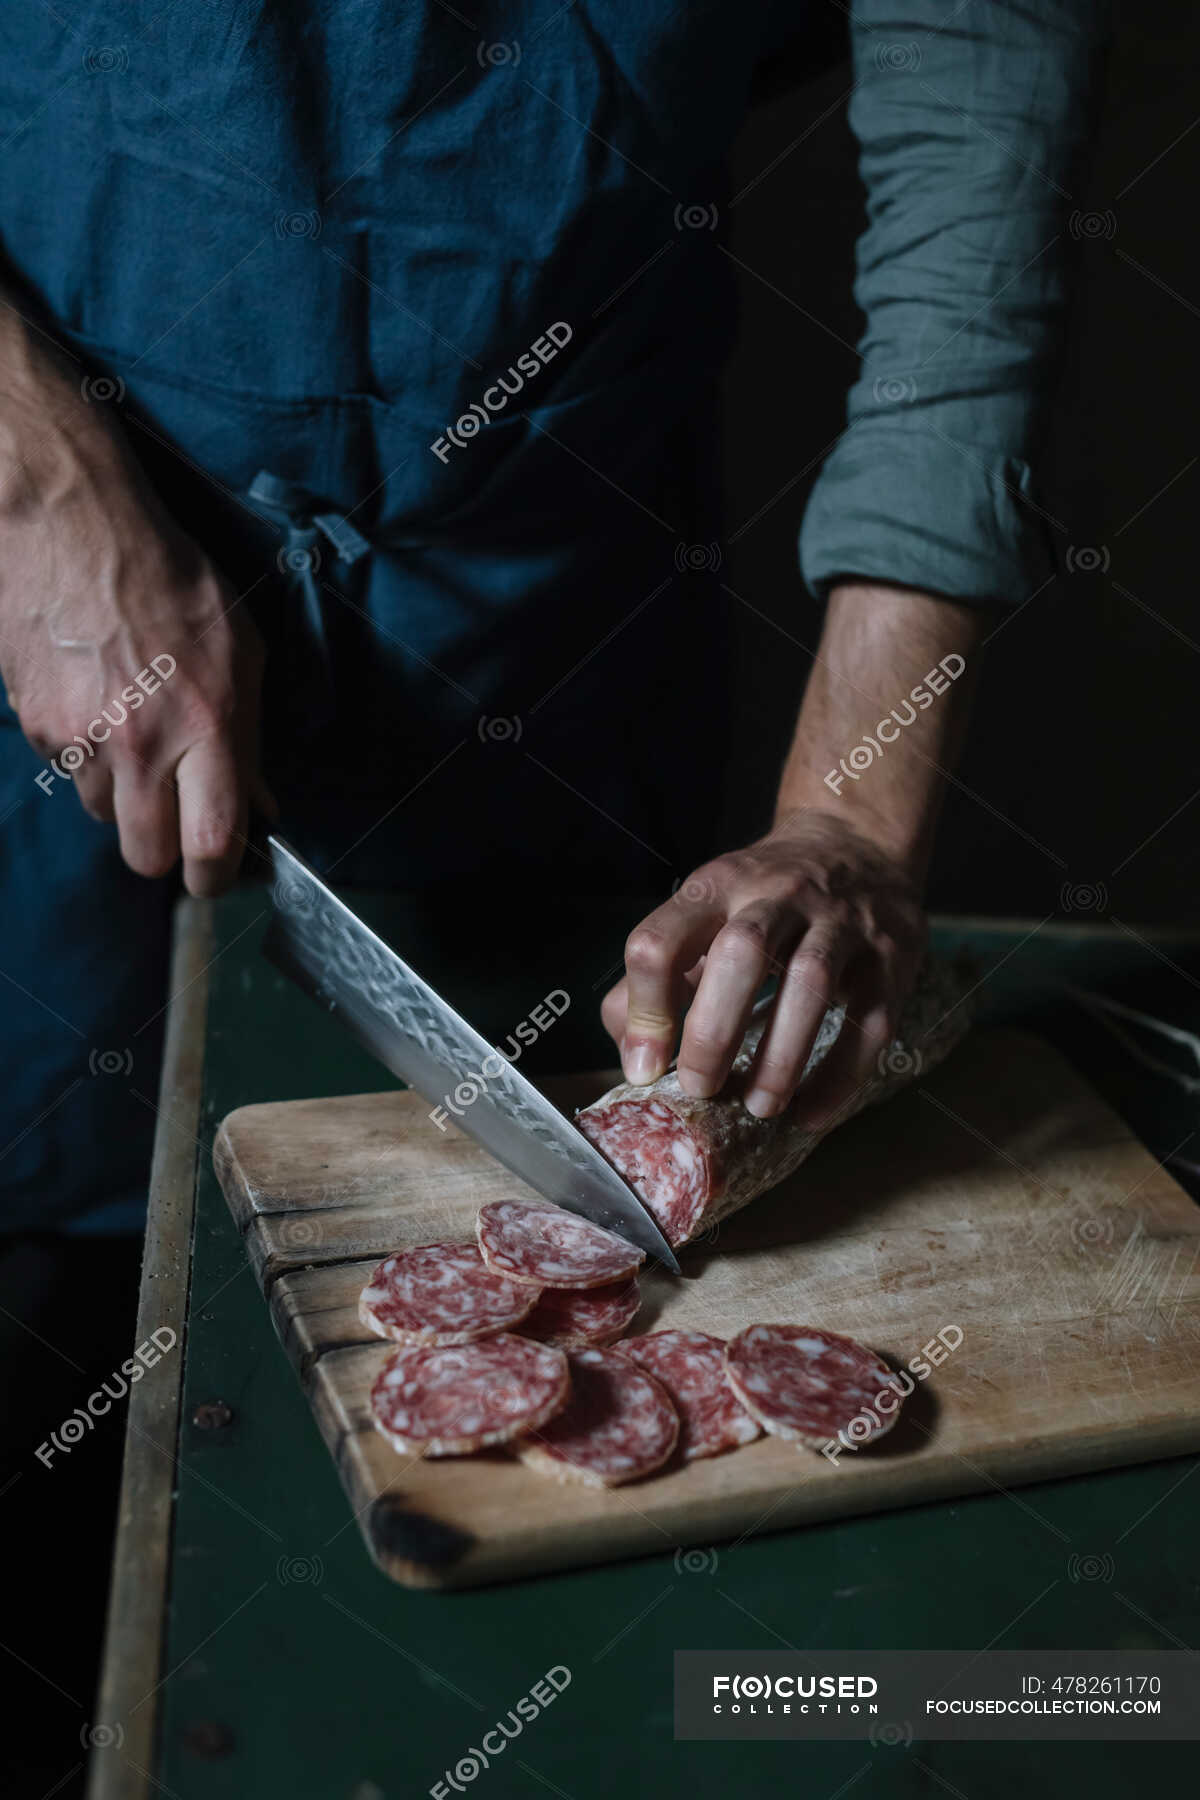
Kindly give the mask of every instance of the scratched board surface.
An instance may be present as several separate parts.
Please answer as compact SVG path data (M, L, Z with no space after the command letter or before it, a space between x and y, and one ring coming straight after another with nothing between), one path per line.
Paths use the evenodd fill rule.
M358 1323L357 1298L377 1259L395 1249L444 1237L469 1238L480 1203L529 1191L457 1130L439 1131L415 1093L392 1093L242 1107L223 1121L215 1151L217 1170L283 1344L300 1377L372 1554L387 1573L413 1586L465 1585L885 1507L1000 1483L1007 1485L1200 1448L1200 1211L1055 1049L1021 1031L977 1030L929 1079L837 1131L792 1178L683 1254L683 1279L648 1272L636 1331L688 1326L727 1335L756 1320L812 1323L851 1334L906 1367L932 1343L934 1368L916 1387L896 1428L875 1446L829 1459L773 1438L609 1492L554 1484L502 1453L425 1461L398 1456L371 1426L366 1397L389 1348ZM548 1086L564 1107L592 1099L613 1077L600 1072Z

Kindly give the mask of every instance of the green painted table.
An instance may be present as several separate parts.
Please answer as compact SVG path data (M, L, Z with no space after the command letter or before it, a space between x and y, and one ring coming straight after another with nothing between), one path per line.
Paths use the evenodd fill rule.
M211 909L189 901L180 911L169 1046L143 1288L143 1325L187 1311L180 1394L160 1390L131 1420L106 1663L97 1713L114 1742L93 1757L93 1800L165 1794L180 1800L390 1800L426 1794L550 1667L572 1676L562 1695L465 1789L482 1800L550 1794L581 1800L621 1793L727 1800L796 1784L819 1799L947 1793L973 1800L1076 1786L1101 1796L1138 1796L1192 1768L1191 1746L914 1743L910 1746L674 1743L672 1736L672 1652L677 1648L1165 1648L1200 1645L1195 1457L715 1545L708 1556L661 1556L449 1596L402 1590L371 1565L326 1451L273 1330L210 1166L211 1135L220 1117L241 1103L380 1089L391 1079L259 958L266 897L246 889ZM1060 992L1063 981L1094 987L1184 1024L1200 1028L1200 937L1058 922L938 921L937 946L967 943L981 961L986 1013L1024 1021L1054 1038L1124 1112L1156 1153L1197 1157L1194 1098L1138 1066ZM553 986L572 994L572 1009L538 1047L541 1071L594 1065L608 1056L595 1014L638 904L561 900L529 931L515 895L504 919L490 893L447 906L372 895L358 898L375 924L496 1037ZM1079 1558L1106 1559L1107 1578L1079 1579Z

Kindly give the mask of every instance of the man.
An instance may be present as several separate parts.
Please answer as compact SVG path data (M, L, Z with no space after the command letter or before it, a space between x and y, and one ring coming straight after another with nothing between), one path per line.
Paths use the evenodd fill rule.
M851 6L854 124L869 203L857 292L867 320L848 428L825 465L803 524L801 571L828 611L769 830L753 845L702 863L720 766L726 597L696 548L716 538L712 393L732 322L712 225L728 146L780 22L769 5L477 4L470 19L441 0L271 8L255 0L236 9L167 7L131 37L123 8L96 4L77 27L51 9L16 9L0 28L7 306L0 313L0 664L11 709L1 723L10 1069L0 1133L6 1223L129 1223L143 1192L156 1037L163 1003L167 876L178 863L191 893L217 894L238 872L251 803L279 809L291 839L337 880L424 886L495 881L677 891L630 935L625 976L603 1007L630 1079L649 1082L667 1066L689 996L679 1076L694 1094L720 1086L764 976L781 980L748 1105L767 1115L790 1100L825 1005L843 997L851 1022L804 1105L824 1117L875 1067L912 978L921 943L920 892L946 773L962 735L987 610L1022 601L1040 544L1029 469L1063 318L1065 209L1086 130L1097 26L1091 0L867 0Z

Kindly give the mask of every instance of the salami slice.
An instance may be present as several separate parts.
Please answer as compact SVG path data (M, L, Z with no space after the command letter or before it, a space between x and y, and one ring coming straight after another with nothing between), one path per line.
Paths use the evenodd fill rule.
M902 1398L891 1367L876 1353L849 1338L811 1326L753 1324L729 1342L726 1353L726 1376L736 1396L768 1432L818 1450L841 1434L856 1448L880 1436L896 1423Z
M678 1438L679 1420L668 1396L656 1380L621 1353L610 1349L588 1348L569 1353L571 1396L566 1406L539 1431L522 1437L517 1448L522 1462L560 1481L607 1487L630 1482L659 1468L670 1457Z
M485 1266L474 1244L436 1243L400 1252L386 1259L373 1273L359 1300L359 1319L381 1336L412 1346L458 1344L505 1330L523 1321L537 1301L537 1292L530 1285L495 1274Z
M663 1385L680 1418L679 1450L685 1461L714 1455L753 1441L761 1435L761 1426L744 1408L726 1378L724 1340L698 1331L668 1330L628 1339L622 1348Z
M802 1163L831 1128L813 1131L797 1123L795 1103L781 1114L765 1120L748 1113L742 1102L753 1057L767 1020L756 1021L747 1034L726 1087L712 1099L697 1099L684 1094L674 1070L646 1088L621 1083L578 1114L576 1124L643 1199L672 1247L687 1243L788 1176ZM892 1094L939 1063L965 1031L968 1021L960 982L945 967L926 965L903 1016L897 1038L880 1059L877 1074L861 1088L837 1122ZM827 1012L805 1071L807 1077L822 1062L839 1035L845 1011L839 1007Z
M484 1264L493 1272L542 1287L592 1288L630 1277L644 1260L644 1253L620 1237L564 1209L553 1206L499 1200L480 1208L475 1229Z
M565 1349L608 1345L620 1338L636 1316L640 1303L640 1290L635 1277L591 1289L544 1289L537 1303L522 1323L522 1335Z
M561 1350L506 1333L465 1344L398 1350L390 1356L372 1387L370 1403L375 1426L397 1451L423 1457L463 1454L501 1443L545 1424L565 1404L570 1386L566 1357Z

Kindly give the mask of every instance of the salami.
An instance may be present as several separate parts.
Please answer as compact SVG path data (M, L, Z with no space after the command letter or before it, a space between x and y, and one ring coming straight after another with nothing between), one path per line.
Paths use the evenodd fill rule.
M646 1088L622 1082L576 1116L579 1128L639 1194L673 1248L690 1241L794 1172L831 1128L811 1130L798 1124L796 1103L774 1118L758 1119L741 1103L751 1062L767 1020L758 1020L747 1034L724 1090L712 1099L697 1099L684 1094L674 1069ZM880 1059L877 1074L861 1088L837 1122L886 1097L941 1061L965 1031L968 1022L959 983L946 969L927 964L902 1018L898 1036ZM805 1071L807 1077L822 1062L840 1033L845 1009L827 1011Z
M703 1332L668 1330L626 1340L624 1350L662 1384L680 1418L679 1452L685 1461L715 1455L755 1440L762 1432L757 1420L748 1413L726 1379L724 1340Z
M361 1294L358 1311L361 1322L381 1336L412 1346L458 1344L506 1330L524 1320L537 1302L537 1291L526 1283L514 1281L489 1271L474 1244L434 1243L394 1254L377 1267Z
M589 1348L568 1353L572 1394L566 1406L544 1428L521 1438L517 1448L521 1461L559 1481L606 1487L630 1482L659 1468L671 1454L678 1439L679 1421L670 1400L660 1384L625 1355L611 1349Z
M501 1443L544 1425L565 1404L570 1388L567 1361L562 1350L506 1333L460 1345L399 1349L391 1354L371 1389L370 1404L375 1426L395 1449L421 1458L463 1454Z
M753 1324L729 1342L726 1353L726 1376L736 1396L766 1431L819 1450L842 1431L856 1448L889 1431L899 1414L901 1398L892 1369L876 1353L849 1338L811 1326Z
M640 1293L636 1277L591 1289L545 1289L533 1309L522 1322L522 1335L565 1349L608 1345L619 1339L634 1319L640 1305Z
M478 1212L476 1232L483 1261L492 1272L541 1287L591 1288L628 1278L644 1260L644 1252L612 1233L560 1207L499 1200L486 1205Z

